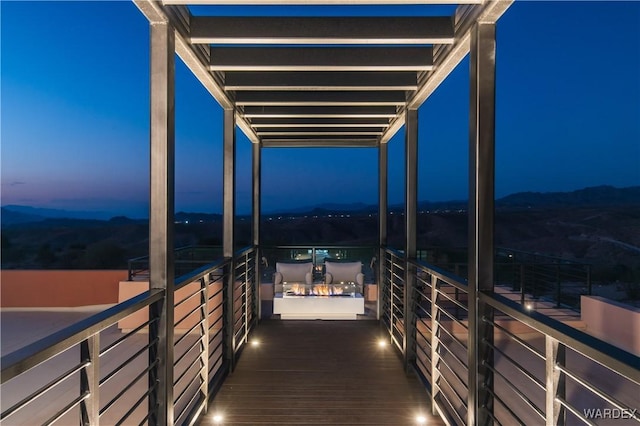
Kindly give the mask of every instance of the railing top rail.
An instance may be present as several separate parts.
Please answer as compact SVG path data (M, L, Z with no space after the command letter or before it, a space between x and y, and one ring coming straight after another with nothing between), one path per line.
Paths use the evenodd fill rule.
M411 259L407 262L417 267L425 269L434 276L439 279L446 282L448 284L465 292L468 292L468 284L466 280L451 273L420 260Z
M329 249L374 249L377 247L374 245L342 245L322 244L312 243L314 244L302 245L260 245L260 248L273 249L308 249L312 248Z
M382 246L386 253L388 253L400 258L405 258L405 256L404 252L401 251L390 247Z
M231 260L227 258L225 259L219 260L205 265L195 270L176 278L175 289L178 289L208 274L225 266Z
M251 245L247 246L238 250L234 253L234 257L237 257L245 255L255 249L255 246Z
M570 348L634 381L635 383L640 384L640 357L554 319L537 312L527 312L523 306L497 293L489 294L480 292L479 299L485 303L501 311L529 327L551 337Z
M0 383L4 383L31 368L52 357L77 344L131 314L161 299L164 295L164 290L150 290L89 317L4 356L0 361L2 367Z

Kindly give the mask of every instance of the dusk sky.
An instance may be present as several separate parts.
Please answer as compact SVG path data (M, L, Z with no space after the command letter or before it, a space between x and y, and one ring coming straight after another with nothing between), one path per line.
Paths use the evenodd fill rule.
M2 2L1 6L1 110L0 114L2 205L16 204L73 210L93 210L140 217L148 217L149 159L149 27L146 19L131 2ZM605 184L622 187L640 184L640 2L563 2L517 1L498 22L497 73L496 197L520 191L564 191ZM263 212L330 202L377 204L377 150L371 148L349 149L271 149L263 150ZM222 110L178 58L176 62L176 210L218 212L222 211ZM467 198L469 63L466 58L419 111L419 199L437 201ZM250 210L251 145L238 130L238 212L245 213ZM403 202L403 131L390 142L389 203ZM419 15L420 6L390 7L349 8L349 13L375 15ZM335 13L335 7L282 7L273 13L320 16ZM265 8L218 7L219 13L227 15L261 15Z

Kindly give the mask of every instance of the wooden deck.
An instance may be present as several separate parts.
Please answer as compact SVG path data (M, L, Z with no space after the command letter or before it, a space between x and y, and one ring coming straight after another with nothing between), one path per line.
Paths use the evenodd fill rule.
M314 424L349 425L417 425L416 415L425 416L427 425L444 425L440 418L432 416L428 394L415 375L406 375L401 362L393 346L379 347L378 340L384 336L377 321L292 321L264 320L251 336L259 342L258 346L247 345L235 370L227 379L215 399L210 403L208 413L202 416L199 425L214 425L213 416L218 413L223 416L223 425L310 425Z

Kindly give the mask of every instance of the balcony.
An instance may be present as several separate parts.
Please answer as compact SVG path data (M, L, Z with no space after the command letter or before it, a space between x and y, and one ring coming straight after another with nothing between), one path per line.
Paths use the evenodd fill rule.
M316 19L282 17L232 18L194 15L183 0L133 1L150 22L151 101L149 258L133 260L129 278L143 278L149 285L141 293L2 357L2 424L147 424L151 425L309 422L409 424L604 424L615 415L625 424L640 423L640 356L529 307L528 302L553 295L552 308L565 304L562 291L527 286L528 269L512 269L507 292L495 261L499 254L493 242L494 207L496 22L512 1L464 1L450 7L450 15L392 19L343 17ZM260 239L262 150L281 147L360 147L378 150L379 213L378 243L357 255L368 268L366 284L376 288L370 318L346 323L285 322L263 319L263 276L270 277L263 256L308 256L317 261L319 252L333 247L268 248ZM418 109L468 53L471 67L469 237L466 267L447 271L422 259L416 242ZM224 110L223 244L217 262L190 250L174 251L175 158L174 151L174 61L177 54ZM387 220L388 141L405 126L404 244L399 251L388 246ZM252 242L238 251L234 231L236 196L236 126L252 142ZM562 265L557 264L550 281L562 279ZM379 338L388 347L377 348Z

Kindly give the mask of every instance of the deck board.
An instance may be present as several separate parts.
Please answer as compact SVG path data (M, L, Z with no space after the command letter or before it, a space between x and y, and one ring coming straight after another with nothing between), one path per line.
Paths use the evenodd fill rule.
M315 424L356 425L416 425L416 415L421 414L428 418L428 425L444 425L440 418L431 416L430 401L425 389L414 374L406 374L395 350L390 345L380 349L377 342L383 335L377 321L290 321L264 320L251 336L260 342L259 346L247 345L235 370L227 379L209 407L208 413L201 417L200 425L214 425L212 415L219 413L224 415L224 425Z

